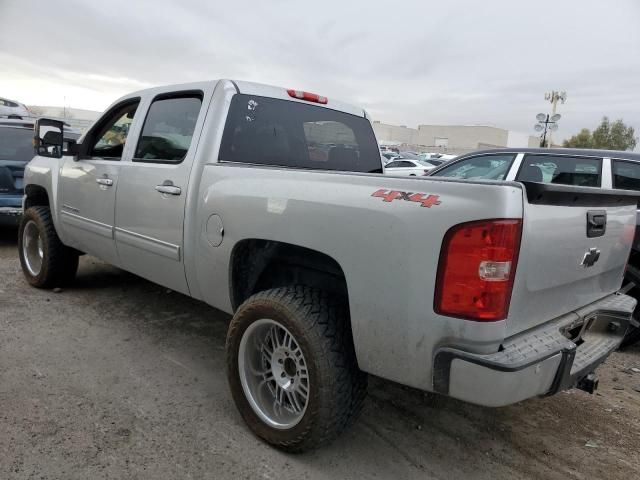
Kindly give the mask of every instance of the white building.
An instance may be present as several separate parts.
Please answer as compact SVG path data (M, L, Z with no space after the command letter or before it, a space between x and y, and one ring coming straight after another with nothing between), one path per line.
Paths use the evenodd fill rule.
M482 125L419 125L417 129L381 123L374 120L373 125L378 141L388 144L398 144L414 150L450 152L459 154L484 148L507 147L535 147L540 145L538 137L520 133L492 126Z

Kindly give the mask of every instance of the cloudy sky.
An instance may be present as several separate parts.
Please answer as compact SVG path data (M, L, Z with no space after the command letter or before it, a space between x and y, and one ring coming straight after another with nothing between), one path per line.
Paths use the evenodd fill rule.
M198 1L128 0L90 1L0 0L0 95L30 104L71 106L101 111L123 93L149 86L226 77L299 88L364 106L376 120L415 127L419 124L490 124L532 134L535 114L549 109L543 94L552 89L567 91L567 103L558 108L563 117L557 137L567 137L583 127L594 127L603 115L623 119L640 131L640 1L538 0L354 1Z

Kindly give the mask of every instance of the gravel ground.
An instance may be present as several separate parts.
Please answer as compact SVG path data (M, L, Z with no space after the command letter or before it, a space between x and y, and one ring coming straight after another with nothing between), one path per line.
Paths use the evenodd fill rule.
M584 479L640 479L640 375L630 368L640 368L640 346L614 354L600 370L600 391L595 395L572 391L499 409L487 409L433 396L372 378L370 392L362 417L355 426L330 447L304 455L286 455L267 446L249 432L233 406L224 375L224 342L229 316L89 257L82 257L77 284L58 293L30 288L22 278L16 252L15 231L0 231L0 479L169 479L230 478L303 479L373 478Z

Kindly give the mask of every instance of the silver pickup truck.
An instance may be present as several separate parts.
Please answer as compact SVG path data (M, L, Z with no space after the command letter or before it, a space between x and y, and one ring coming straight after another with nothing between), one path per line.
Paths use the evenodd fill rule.
M40 119L34 139L37 154L25 171L24 213L19 234L20 258L26 280L36 288L59 286L75 278L79 255L86 253L232 314L227 340L227 370L231 393L242 416L254 433L284 450L301 451L329 442L354 420L363 402L368 374L484 406L501 406L575 387L590 391L598 387L594 370L618 346L627 328L636 300L618 293L634 233L637 198L629 192L523 182L468 181L451 179L382 176L381 157L368 115L362 109L307 92L229 80L152 88L128 95L115 102L83 137L63 151L64 126L58 121Z

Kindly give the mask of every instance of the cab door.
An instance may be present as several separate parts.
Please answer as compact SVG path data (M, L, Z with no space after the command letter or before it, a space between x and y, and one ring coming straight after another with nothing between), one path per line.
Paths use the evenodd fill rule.
M115 265L119 265L114 236L116 192L120 178L121 161L129 146L127 141L128 133L134 121L139 99L131 99L117 105L110 110L88 133L82 143L81 152L77 157L65 157L60 174L60 217L67 242L74 247Z
M123 163L116 199L116 220L115 237L119 257L125 269L181 293L189 294L185 273L183 233L185 205L189 180L197 142L194 134L200 131L204 119L203 92L199 91L164 92L151 99L131 161Z

